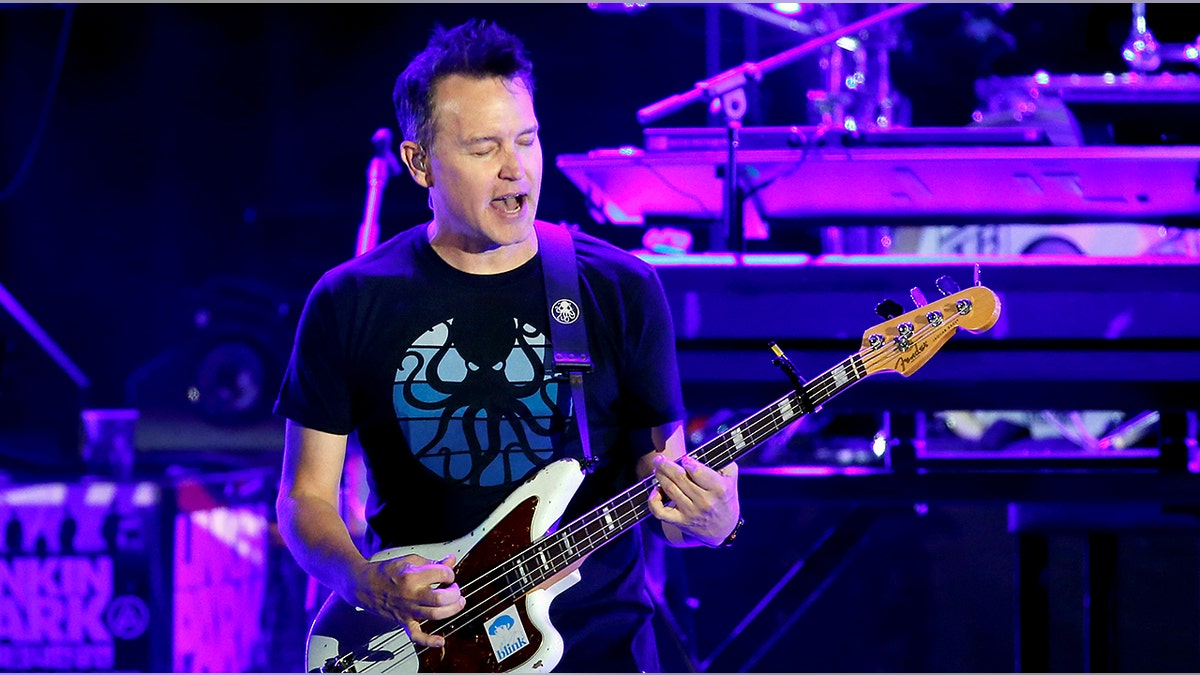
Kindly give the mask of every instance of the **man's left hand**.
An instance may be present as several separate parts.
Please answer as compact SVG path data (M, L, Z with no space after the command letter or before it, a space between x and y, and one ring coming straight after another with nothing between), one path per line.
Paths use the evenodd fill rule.
M676 462L669 459L664 453L653 457L654 473L659 485L650 493L649 506L652 514L662 522L667 539L677 545L686 543L673 536L671 524L687 539L710 546L719 546L734 529L740 514L737 487L737 463L731 463L718 472L686 455Z

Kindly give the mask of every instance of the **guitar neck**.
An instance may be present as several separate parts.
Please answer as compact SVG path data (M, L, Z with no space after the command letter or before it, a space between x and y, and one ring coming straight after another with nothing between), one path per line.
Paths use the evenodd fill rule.
M799 418L817 409L868 374L860 357L856 353L806 384L803 392L791 392L693 451L693 457L717 471L748 453L760 444Z
M534 543L531 547L511 560L512 568L506 576L516 592L528 592L570 565L612 540L649 516L648 498L657 481L650 475L612 499ZM803 393L791 392L696 449L691 455L716 471L743 456L791 423L816 409L868 374L859 355L854 355L807 383Z

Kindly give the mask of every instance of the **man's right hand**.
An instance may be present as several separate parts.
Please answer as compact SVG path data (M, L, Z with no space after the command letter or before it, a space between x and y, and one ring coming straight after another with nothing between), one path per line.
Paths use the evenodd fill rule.
M453 568L456 559L452 555L440 561L432 561L417 555L409 555L398 558L375 562L367 562L357 571L355 580L356 592L355 604L369 611L394 620L403 625L415 644L439 649L446 643L443 637L426 633L421 628L421 621L444 619L460 612L465 607L465 600L455 579Z

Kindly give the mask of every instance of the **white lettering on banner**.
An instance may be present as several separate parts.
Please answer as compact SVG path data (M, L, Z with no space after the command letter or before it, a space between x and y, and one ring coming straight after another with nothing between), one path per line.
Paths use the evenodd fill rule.
M63 598L42 596L27 597L25 602L27 623L26 624L27 631L26 636L30 641L47 642L64 642L64 617L66 613Z
M4 669L3 659L25 659L24 653L10 651L22 643L48 643L45 649L68 650L112 643L113 639L104 622L104 611L112 596L113 563L110 557L61 556L42 559L24 556L0 560L0 648L9 647L8 657L0 657L0 669ZM60 663L52 662L57 670L62 664L73 663L77 657L70 656ZM112 668L111 658L107 663L95 663L91 667ZM88 654L112 654L111 648L105 652L90 650ZM6 642L17 643L10 647Z

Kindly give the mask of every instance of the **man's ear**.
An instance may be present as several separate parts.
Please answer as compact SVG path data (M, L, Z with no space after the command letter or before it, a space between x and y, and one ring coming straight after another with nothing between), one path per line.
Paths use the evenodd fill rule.
M430 171L428 154L422 149L420 145L412 141L403 141L400 146L401 158L414 181L422 187L429 188L433 186L433 177Z

